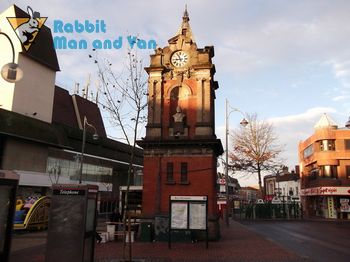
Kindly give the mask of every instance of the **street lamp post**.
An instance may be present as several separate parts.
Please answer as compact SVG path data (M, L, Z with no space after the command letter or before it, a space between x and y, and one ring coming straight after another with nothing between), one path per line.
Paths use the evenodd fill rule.
M22 79L23 75L23 72L15 61L15 50L12 42L9 36L5 33L0 31L0 35L2 35L6 37L10 43L12 51L12 62L7 64L3 66L1 70L1 74L4 80L8 82L13 83L18 81Z
M226 225L229 226L229 193L228 191L229 187L228 182L229 184L228 167L228 145L229 125L229 117L232 112L237 112L241 113L244 117L244 113L239 110L240 109L235 108L231 108L230 112L228 112L229 103L228 102L226 98L225 101L225 181L226 201L226 215L225 219L226 221ZM248 121L244 118L243 118L240 123L244 128L248 123Z
M86 135L86 128L89 127L93 128L94 130L93 139L96 140L98 139L98 135L96 129L92 124L88 123L86 116L84 116L83 131L82 146L80 162L79 175L79 184L83 183L82 182L82 178L83 164L84 153L85 149Z

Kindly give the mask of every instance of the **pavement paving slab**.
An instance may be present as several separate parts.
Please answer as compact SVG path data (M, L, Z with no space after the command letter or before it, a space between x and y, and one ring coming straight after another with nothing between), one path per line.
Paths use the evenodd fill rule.
M305 258L301 257L252 231L245 226L235 221L230 221L230 226L228 227L223 223L221 223L221 231L222 237L219 241L209 242L209 247L207 250L205 242L185 243L174 242L169 250L167 242L156 242L148 243L135 241L132 245L133 262L176 262L180 261L191 262L226 262L230 261L245 262L249 261L266 262L280 261L283 262L312 261ZM46 232L41 233L32 233L15 236L13 240L10 262L45 262L45 250ZM118 262L123 261L123 242L120 240L111 242L96 244L95 249L95 262Z
M182 261L190 262L195 261L212 262L216 261L220 262L233 261L310 261L291 252L253 232L243 225L232 220L228 229L222 222L221 227L222 237L219 241L213 242L209 242L209 248L206 250L204 242L189 243L172 243L172 248L168 250L168 244L165 242L157 242L149 243L137 242L133 243L132 248L133 259L143 259L147 262L155 261L160 262L167 261L171 262ZM102 244L98 244L96 248L95 253L98 262L109 261L119 261L115 259L123 257L123 242L109 242Z

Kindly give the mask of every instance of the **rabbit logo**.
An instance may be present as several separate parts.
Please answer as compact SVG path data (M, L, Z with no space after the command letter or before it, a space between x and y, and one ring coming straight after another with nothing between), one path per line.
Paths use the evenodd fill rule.
M34 12L32 8L29 5L27 8L27 12L30 18L26 17L7 17L7 19L21 42L27 52L34 41L41 28L44 24L47 19L47 17L40 17L40 13L38 12Z

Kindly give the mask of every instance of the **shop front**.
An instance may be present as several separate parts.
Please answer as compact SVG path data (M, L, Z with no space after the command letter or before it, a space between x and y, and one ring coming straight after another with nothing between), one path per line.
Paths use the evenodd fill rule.
M330 219L350 219L350 187L331 187L318 187L302 189L301 194L303 210L305 217L314 217Z

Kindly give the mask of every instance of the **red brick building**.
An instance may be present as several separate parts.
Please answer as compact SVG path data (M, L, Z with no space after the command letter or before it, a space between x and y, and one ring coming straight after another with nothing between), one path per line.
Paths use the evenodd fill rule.
M259 197L259 191L257 188L249 186L245 187L241 187L240 191L239 192L240 198L243 204L256 203Z
M189 23L188 14L185 10L182 23L176 35L168 40L169 45L163 48L158 48L151 58L150 66L146 70L149 75L148 121L145 138L137 143L144 148L144 178L142 212L144 218L153 221L156 216L169 217L169 196L208 196L208 213L210 232L217 232L217 219L218 219L216 186L217 164L217 157L224 152L220 141L215 134L215 114L214 109L215 91L218 87L218 83L214 81L215 67L211 60L214 55L214 49L211 45L201 49L197 47Z

